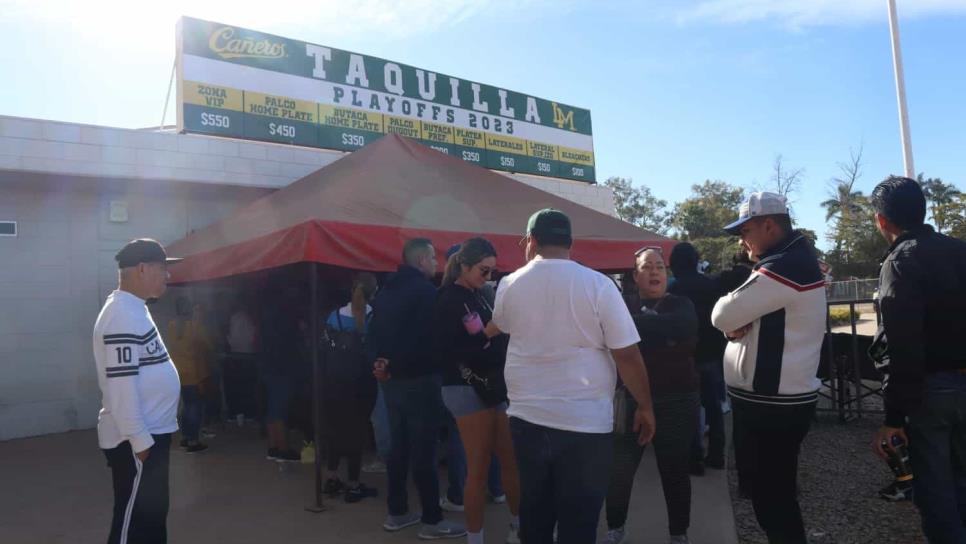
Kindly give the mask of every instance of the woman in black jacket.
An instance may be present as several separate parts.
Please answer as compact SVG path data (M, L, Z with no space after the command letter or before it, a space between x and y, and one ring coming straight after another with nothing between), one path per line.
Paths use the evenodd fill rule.
M690 451L698 415L699 395L694 359L698 325L694 306L688 298L667 293L667 273L661 250L648 248L636 254L634 277L640 301L632 303L630 310L641 338L639 346L647 367L657 428L653 442L668 513L669 543L686 544L690 517L691 489L688 471ZM615 397L614 461L606 505L608 532L601 544L618 544L624 540L626 520L634 477L645 447L638 444L637 435L633 431L633 417L637 404L621 385Z
M474 238L463 243L459 251L450 257L436 303L434 333L436 353L443 379L442 396L445 404L456 420L467 458L467 476L464 499L469 544L483 543L482 531L488 471L494 453L502 466L502 479L512 517L509 541L514 540L518 525L519 491L518 475L506 411L507 406L506 387L503 376L507 342L505 335L489 339L484 333L485 325L492 319L492 308L480 291L495 271L496 252L491 243L482 238Z

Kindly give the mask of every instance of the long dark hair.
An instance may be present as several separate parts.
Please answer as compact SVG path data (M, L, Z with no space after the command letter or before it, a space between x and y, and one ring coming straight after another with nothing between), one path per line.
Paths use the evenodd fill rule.
M476 237L468 240L461 244L460 249L451 256L447 262L442 281L442 286L446 287L452 284L460 277L463 265L470 267L474 266L483 260L489 257L496 257L497 255L495 248L489 241L481 237Z

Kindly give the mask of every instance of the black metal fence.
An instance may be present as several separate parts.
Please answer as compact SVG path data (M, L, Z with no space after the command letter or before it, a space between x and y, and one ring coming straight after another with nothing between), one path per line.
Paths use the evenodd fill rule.
M882 376L876 369L867 352L872 340L872 336L859 334L857 329L860 316L860 312L857 307L861 305L871 305L875 312L876 326L880 323L881 317L875 300L870 297L842 301L830 300L827 304L827 329L818 374L823 386L819 394L832 403L830 408L821 407L820 410L837 412L840 422L855 417L861 417L865 412L881 413L881 408L869 408L864 405L864 400L870 397L882 395ZM843 306L849 309L850 332L833 332L831 308Z

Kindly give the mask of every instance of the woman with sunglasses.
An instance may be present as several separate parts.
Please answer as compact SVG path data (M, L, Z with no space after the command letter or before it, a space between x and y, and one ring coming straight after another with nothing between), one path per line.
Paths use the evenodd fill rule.
M496 266L496 251L490 242L482 238L472 238L462 244L460 250L451 256L447 264L435 309L435 347L443 379L442 396L445 404L456 420L467 459L467 478L464 493L464 502L469 544L483 544L483 522L488 472L494 453L502 467L502 479L512 517L508 543L519 542L517 537L519 498L518 474L506 412L507 405L506 386L503 377L507 341L505 335L488 339L483 330L492 317L492 308L480 291L492 277Z
M661 248L649 247L636 252L633 278L638 297L631 297L630 309L641 338L639 346L649 375L656 425L653 442L668 513L670 544L685 544L689 542L687 535L690 519L691 490L689 474L690 451L698 416L699 397L698 380L694 361L698 324L694 307L689 299L667 293L667 273ZM608 532L601 544L618 544L624 540L626 521L634 477L644 450L633 431L632 418L637 405L623 386L619 385L615 400L614 460L606 505Z

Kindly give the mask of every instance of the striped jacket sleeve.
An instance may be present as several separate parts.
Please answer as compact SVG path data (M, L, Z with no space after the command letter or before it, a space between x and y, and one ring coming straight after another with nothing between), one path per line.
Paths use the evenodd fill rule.
M132 330L120 320L116 320L104 329L101 359L104 363L103 371L106 377L105 405L109 410L122 436L130 442L135 452L140 452L152 447L154 441L145 423L142 412L142 405L138 390L140 347L157 338L157 330L143 331Z
M712 312L712 324L718 329L725 333L737 330L768 314L785 307L796 292L776 279L759 269L740 287L734 291L720 298Z

